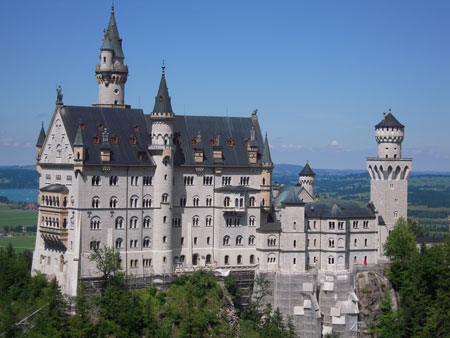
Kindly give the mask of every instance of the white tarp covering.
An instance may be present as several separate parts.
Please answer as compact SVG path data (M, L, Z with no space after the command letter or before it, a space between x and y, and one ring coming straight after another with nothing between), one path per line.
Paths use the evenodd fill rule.
M330 282L325 282L323 285L323 290L326 291L333 291L334 289L334 283Z
M338 318L341 314L341 312L340 307L331 307L330 311L330 315L333 316L337 316Z
M307 299L305 299L304 302L304 308L307 309L311 309L312 307L312 305L311 300Z
M307 282L303 283L303 292L313 292L313 283L305 283Z
M303 316L304 314L304 308L301 306L294 306L294 315L297 316Z
M227 277L230 273L230 270L222 269L216 269L215 272L221 276L223 277Z
M345 324L346 320L345 315L343 315L338 317L334 316L332 318L332 324Z
M322 335L326 336L324 335L331 333L332 333L332 327L327 326L323 326L322 333Z

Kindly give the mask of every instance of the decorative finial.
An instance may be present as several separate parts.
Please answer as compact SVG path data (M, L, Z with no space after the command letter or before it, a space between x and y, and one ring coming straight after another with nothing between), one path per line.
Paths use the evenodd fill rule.
M391 113L391 108L389 108L389 113Z
M162 75L165 75L165 62L163 59L162 65L161 69L162 67Z
M42 119L41 123L42 129L44 126L44 121Z
M63 104L62 99L63 99L62 88L60 84L56 89L57 93L57 99L56 104L61 105Z
M258 109L254 109L252 113L252 115L256 115L258 111Z
M114 1L112 1L112 7L111 14L114 14Z
M386 119L386 112L383 112L383 119Z

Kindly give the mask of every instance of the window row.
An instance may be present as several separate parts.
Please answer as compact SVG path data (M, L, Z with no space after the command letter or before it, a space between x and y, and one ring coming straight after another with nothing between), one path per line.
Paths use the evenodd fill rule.
M235 239L235 245L238 246L243 246L244 244L244 237L240 235L237 235ZM226 246L230 246L231 244L231 237L227 235L223 237L223 245ZM252 245L252 246L256 244L256 240L254 235L252 235L248 237L248 245Z
M142 208L151 208L152 206L152 197L148 195L142 199L142 205L141 203ZM132 208L136 208L140 207L139 203L139 199L137 196L134 196L130 197L130 203L129 207ZM91 207L96 209L101 207L100 198L96 196L92 199ZM109 203L109 207L112 208L117 208L118 206L118 198L114 196L110 198ZM166 193L164 193L161 198L162 203L167 203L170 196Z
M43 226L56 228L60 228L60 222L58 218L50 217L46 217L42 216L41 219L41 225ZM62 228L65 229L67 228L67 220L64 218L62 225Z
M91 179L91 185L94 186L100 186L102 181L102 177L97 175L93 175ZM145 186L151 186L152 184L152 176L143 176L142 179L142 185ZM119 183L119 177L117 176L109 176L109 185L112 186L117 186ZM130 176L130 185L133 186L138 186L140 183L140 179L139 181L140 176Z
M151 237L147 236L143 239L142 243L142 247L145 248L150 248L151 246ZM123 249L125 244L124 245L124 240L121 238L117 238L115 241L115 248L118 249ZM135 240L130 240L129 244L129 248L138 248L138 240L133 239Z
M41 201L41 205L44 206L52 206L59 207L60 205L60 201L59 197L53 196L42 195ZM64 197L62 204L63 208L67 206L67 197Z

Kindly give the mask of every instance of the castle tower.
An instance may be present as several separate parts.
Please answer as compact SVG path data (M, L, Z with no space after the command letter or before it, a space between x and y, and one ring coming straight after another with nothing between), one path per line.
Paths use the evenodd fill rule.
M103 106L108 107L112 106L117 107L125 107L124 95L125 85L128 73L128 67L124 63L124 54L122 48L122 39L120 38L114 14L114 6L112 6L112 10L108 28L104 33L103 42L101 49L100 59L100 63L96 65L96 77L99 87L98 98L98 102L97 106Z
M269 211L271 207L272 197L272 171L274 167L271 157L270 152L268 138L266 133L263 151L262 158L262 162L261 185L260 187L261 191L261 203L262 207L265 211Z
M157 96L155 98L155 103L153 111L151 114L152 123L150 152L156 165L154 176L155 184L154 196L156 203L156 207L154 211L153 243L153 265L155 274L163 274L172 273L173 260L172 255L172 217L173 195L173 179L174 165L173 156L175 152L175 147L173 144L173 134L174 114L171 105L171 98L169 95L165 77L165 67L163 63L162 70L162 75Z
M404 137L404 127L390 112L389 114L383 113L383 120L375 126L375 137L378 144L378 153L376 158L367 158L367 169L369 173L371 189L370 194L370 199L378 213L379 232L378 237L378 251L380 256L382 256L384 244L389 233L393 229L395 224L400 217L407 218L407 207L408 181L412 166L412 159L408 158L402 158L401 153L401 148Z
M314 197L314 190L315 174L310 167L308 162L307 162L303 169L299 174L299 182L300 186L304 188L313 199Z

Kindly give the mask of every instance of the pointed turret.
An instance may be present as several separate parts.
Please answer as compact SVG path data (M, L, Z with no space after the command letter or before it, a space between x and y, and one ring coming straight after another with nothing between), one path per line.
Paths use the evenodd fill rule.
M114 7L113 5L110 19L107 30L103 33L103 42L101 47L100 62L96 67L96 76L99 87L98 106L104 106L108 107L112 106L119 107L127 107L124 103L124 91L128 73L128 67L124 63L124 54L122 48L122 39L120 38L114 13Z
M86 146L83 138L82 131L82 123L80 123L73 143L74 155L75 153L74 162L74 170L76 177L79 171L81 174L83 171L83 162L85 161L86 151Z
M38 162L40 159L41 154L43 145L46 137L43 123L42 121L41 129L37 140L36 147L36 158Z
M157 96L155 98L155 103L153 111L153 113L160 113L173 114L173 112L171 104L171 98L169 95L165 77L165 66L163 62L162 69L162 74L159 88Z
M309 194L312 199L314 198L314 192L315 174L311 168L308 162L307 162L303 169L299 174L299 185L305 189Z
M122 48L122 40L119 35L114 13L114 5L112 5L111 15L108 27L105 35L104 36L103 44L101 48L102 51L109 50L113 51L113 57L118 58L124 59L124 54Z
M82 134L82 130L81 123L78 127L78 129L75 137L73 146L76 147L83 147L85 146Z
M267 134L266 132L264 146L263 150L262 159L263 164L264 163L272 163L270 152L269 144Z
M36 147L42 147L45 140L45 135L46 137L44 127L43 121L42 123L40 132L36 145Z

